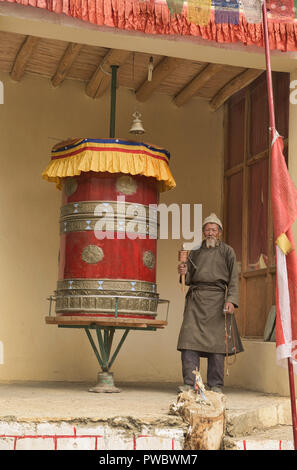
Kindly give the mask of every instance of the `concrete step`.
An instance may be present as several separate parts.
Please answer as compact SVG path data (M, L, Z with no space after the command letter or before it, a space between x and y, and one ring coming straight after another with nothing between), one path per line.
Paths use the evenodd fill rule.
M250 391L239 389L227 389L224 391L226 398L226 435L233 437L248 435L278 426L290 426L292 422L290 398L267 394L260 392Z
M223 450L294 450L293 435L292 426L280 425L265 430L261 432L255 432L249 435L233 437L225 436L223 439L223 444L222 446Z
M224 450L294 450L291 409L290 397L284 397L252 391L248 391L240 389L225 389L226 400L225 423L225 432L222 446Z

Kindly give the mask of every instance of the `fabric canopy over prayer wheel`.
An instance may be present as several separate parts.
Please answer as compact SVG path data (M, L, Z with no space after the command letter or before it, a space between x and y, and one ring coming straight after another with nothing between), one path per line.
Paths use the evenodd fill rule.
M160 192L175 188L175 183L169 168L170 153L166 150L147 144L116 139L89 139L85 138L62 142L53 148L51 161L41 176L46 180L55 182L57 187L62 190L62 204L60 216L60 234L59 277L55 294L57 315L76 315L113 316L131 318L153 318L157 315L158 297L156 286L157 207Z

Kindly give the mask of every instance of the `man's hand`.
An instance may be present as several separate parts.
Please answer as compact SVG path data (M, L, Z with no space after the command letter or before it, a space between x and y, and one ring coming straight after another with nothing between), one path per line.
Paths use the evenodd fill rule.
M178 266L178 273L181 275L185 275L187 272L187 264L185 263L180 263Z
M226 309L227 313L233 314L234 312L234 305L230 302L226 302L225 307L225 311Z

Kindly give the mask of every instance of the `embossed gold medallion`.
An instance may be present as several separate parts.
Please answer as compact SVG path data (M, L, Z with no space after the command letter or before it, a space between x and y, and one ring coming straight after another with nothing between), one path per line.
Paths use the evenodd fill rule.
M64 183L64 191L66 195L68 197L74 194L76 191L78 187L78 184L75 178L67 178L65 182Z
M82 254L82 260L87 263L90 264L95 264L102 260L104 255L102 248L98 246L94 245L88 245L83 249Z
M143 261L144 265L150 269L154 269L153 268L155 265L155 256L153 252L149 250L147 251L145 251L143 255Z
M116 190L120 192L127 195L131 195L135 193L137 189L137 183L135 179L133 179L133 177L129 175L125 175L118 177L116 181Z

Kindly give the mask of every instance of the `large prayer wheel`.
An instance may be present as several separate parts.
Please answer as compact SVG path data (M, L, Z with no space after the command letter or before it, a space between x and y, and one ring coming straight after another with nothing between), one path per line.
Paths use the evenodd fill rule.
M169 168L169 153L165 150L146 144L115 139L81 139L57 145L53 150L51 161L43 174L44 179L56 182L58 188L62 189L62 204L60 214L60 234L59 277L55 294L56 302L56 314L61 315L113 316L131 318L153 318L157 315L158 297L156 282L157 240L157 207L160 191L174 188L175 184Z

